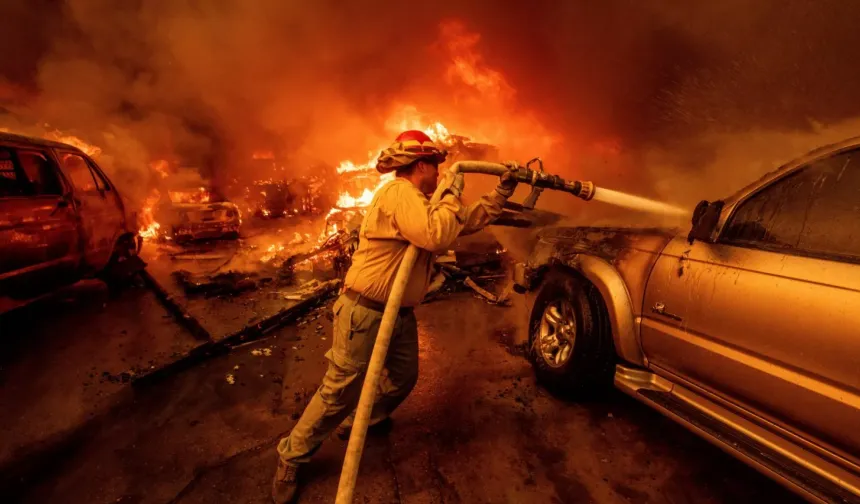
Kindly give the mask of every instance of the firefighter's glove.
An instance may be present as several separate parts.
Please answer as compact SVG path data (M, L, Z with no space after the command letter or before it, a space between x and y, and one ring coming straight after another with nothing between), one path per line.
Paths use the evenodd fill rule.
M500 176L500 180L496 190L498 193L506 198L512 196L518 184L518 182L515 177L515 173L519 166L515 161L508 161L503 163L502 164L509 170Z
M448 171L443 179L441 184L445 191L455 195L457 198L461 198L465 183L463 174L459 172L455 174L449 171Z

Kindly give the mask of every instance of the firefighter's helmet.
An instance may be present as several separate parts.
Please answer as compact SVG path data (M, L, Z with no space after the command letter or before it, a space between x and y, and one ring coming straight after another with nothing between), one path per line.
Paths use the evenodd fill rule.
M400 134L390 146L381 152L377 160L376 168L381 173L388 173L419 160L426 160L432 163L441 164L447 156L447 151L438 147L428 135L421 131L415 130L409 130Z

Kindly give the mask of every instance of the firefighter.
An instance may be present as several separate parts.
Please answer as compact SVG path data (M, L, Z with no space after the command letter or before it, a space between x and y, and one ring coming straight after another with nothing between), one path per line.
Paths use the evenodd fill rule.
M422 300L430 282L434 255L449 248L458 236L478 231L501 215L504 203L514 193L517 183L511 173L505 173L495 189L470 206L464 206L460 199L464 186L463 175L447 173L442 182L447 191L438 204L431 205L428 199L436 190L439 176L438 167L448 155L421 131L406 131L398 136L390 147L381 152L376 167L381 174L395 172L396 178L379 189L369 207L360 230L360 241L345 279L343 291L333 306L334 317L332 347L326 354L328 367L320 386L289 435L280 440L277 448L279 460L273 484L273 501L278 504L291 502L296 493L296 470L309 460L325 438L335 431L343 438L348 437L368 363L395 275L410 243L421 250L403 297L370 421L371 428L379 429L390 422L389 416L410 393L418 379L418 347L416 319L413 310Z

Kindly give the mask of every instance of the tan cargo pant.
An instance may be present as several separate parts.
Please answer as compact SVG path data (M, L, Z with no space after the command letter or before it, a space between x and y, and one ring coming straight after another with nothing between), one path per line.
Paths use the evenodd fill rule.
M382 313L359 305L342 294L333 305L334 319L332 348L326 353L328 368L322 382L288 437L281 439L277 448L282 460L292 463L306 463L327 436L343 422L349 425L359 398L366 370L382 317ZM417 381L418 375L418 352L417 327L415 315L411 313L397 318L388 352L385 367L372 412L370 424L375 424L385 419L410 393Z

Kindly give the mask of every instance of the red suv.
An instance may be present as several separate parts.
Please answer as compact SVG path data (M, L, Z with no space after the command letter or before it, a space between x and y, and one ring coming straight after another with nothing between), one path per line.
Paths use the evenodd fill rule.
M136 228L127 218L123 202L115 187L92 159L75 147L61 143L4 133L0 133L0 314L26 300L86 277L99 277L109 280L111 272L127 259L136 257L140 245Z

